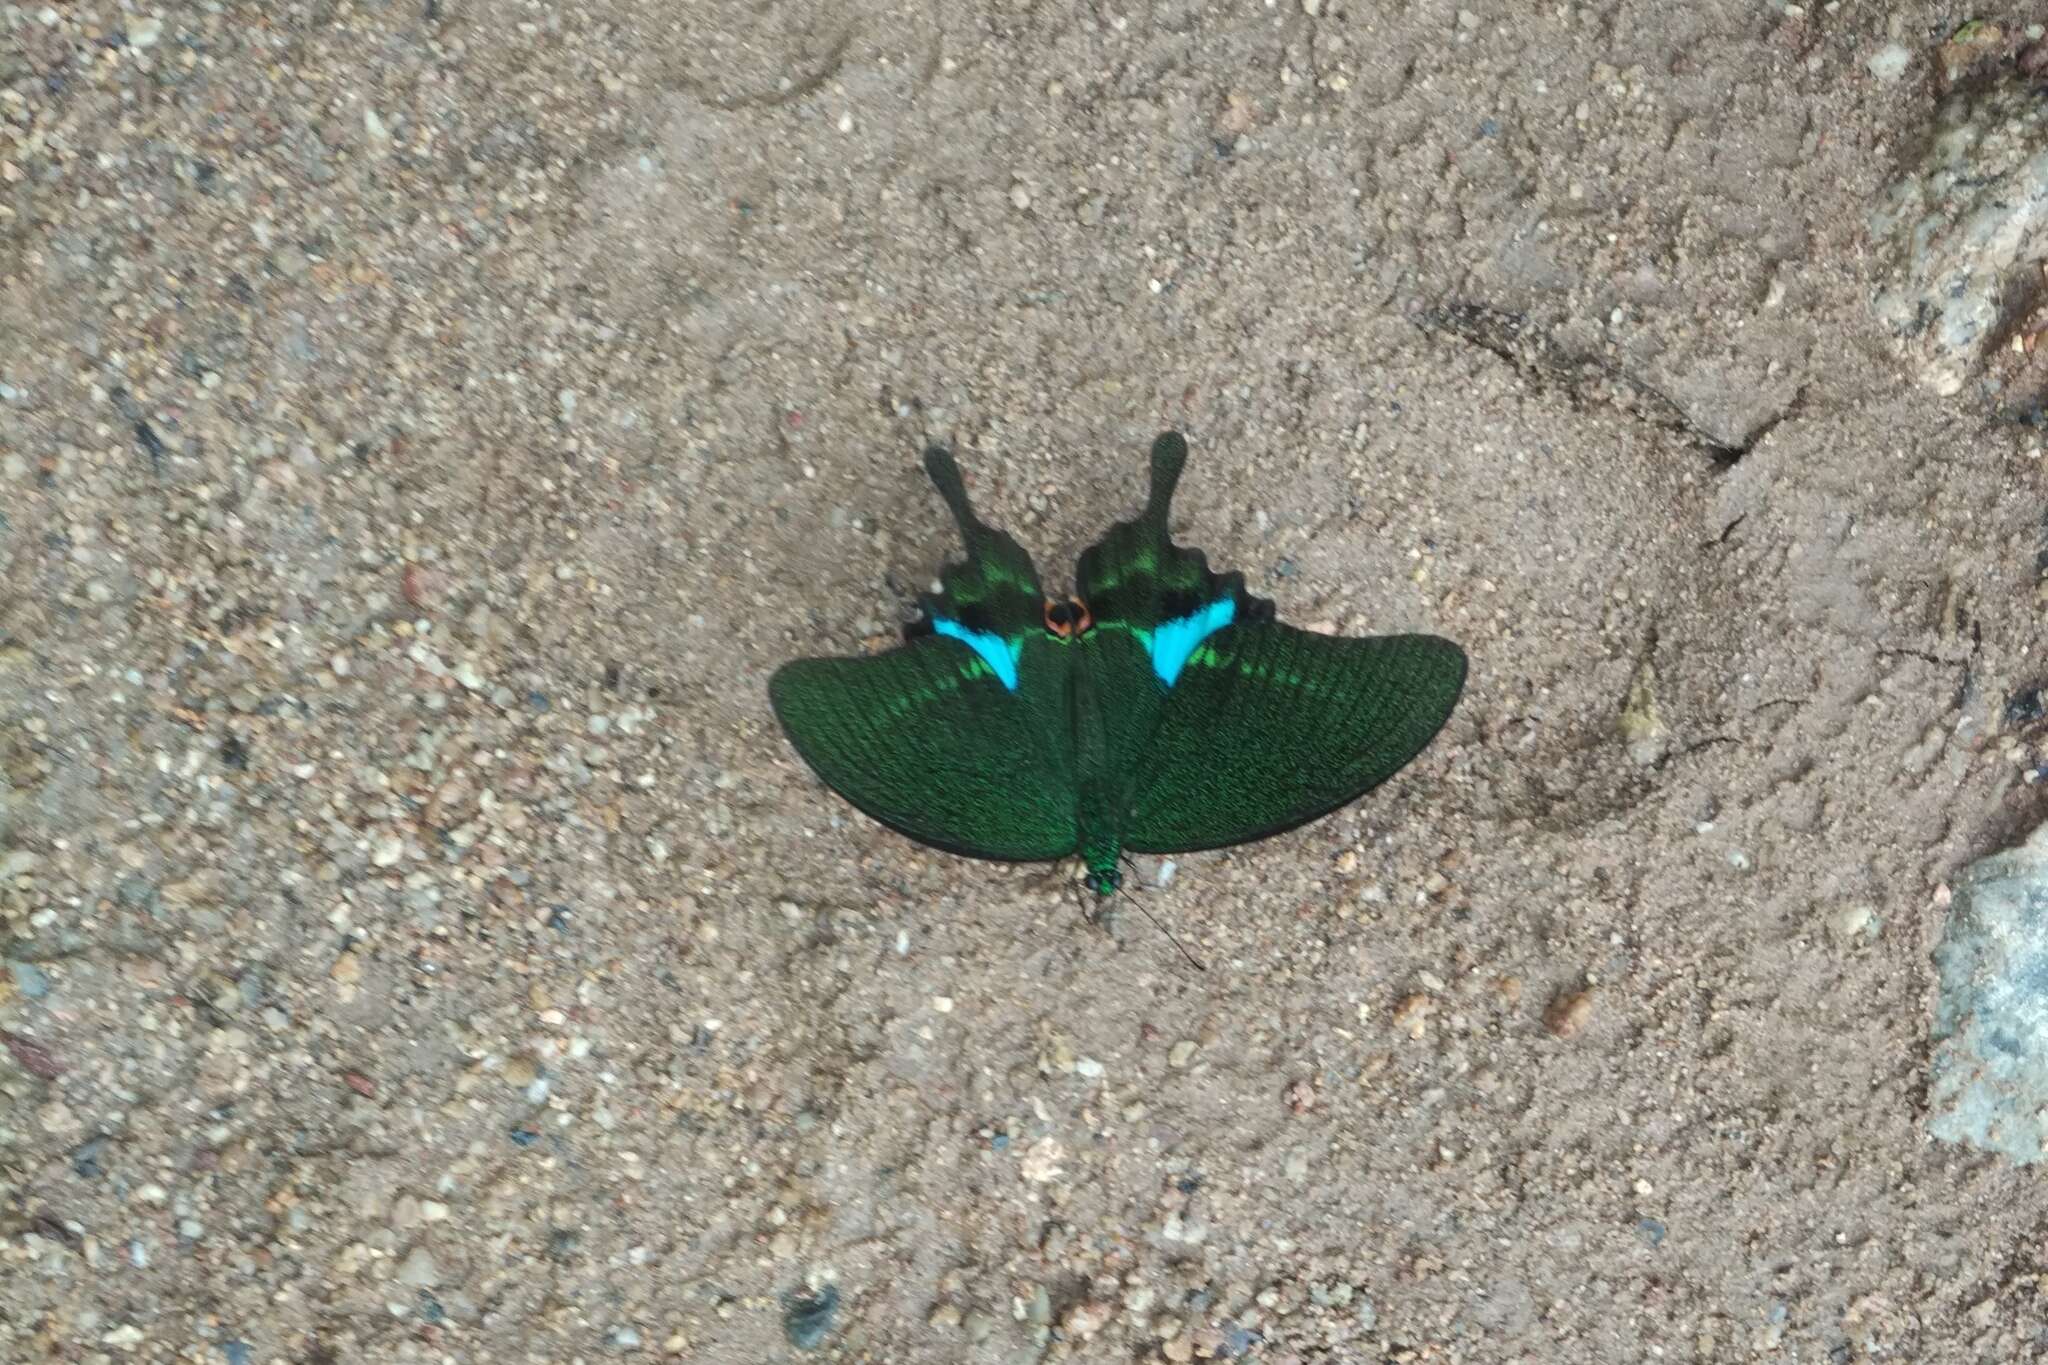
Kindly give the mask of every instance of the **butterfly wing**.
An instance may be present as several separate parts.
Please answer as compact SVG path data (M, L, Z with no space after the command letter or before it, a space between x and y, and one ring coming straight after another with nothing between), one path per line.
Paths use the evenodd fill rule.
M1214 574L1200 551L1174 545L1168 531L1169 506L1188 453L1183 437L1168 431L1151 448L1151 491L1143 514L1116 526L1081 557L1077 578L1095 628L1077 664L1083 686L1102 716L1107 767L1122 775L1110 813L1127 848L1165 854L1226 846L1280 833L1353 801L1411 761L1444 725L1461 692L1466 670L1464 652L1448 640L1420 635L1351 639L1307 633L1276 622L1271 603L1248 592L1241 573Z
M798 752L824 782L869 816L921 842L961 855L1016 861L1050 860L1072 853L1077 841L1071 780L1045 750L1033 710L1021 705L984 660L956 641L934 635L871 658L802 659L779 669L769 684L774 709Z
M1271 621L1225 627L1189 654L1142 755L1124 843L1135 852L1176 853L1229 846L1281 833L1346 805L1392 776L1420 753L1446 723L1461 693L1468 665L1461 648L1431 635L1348 638L1319 635Z
M1248 593L1241 573L1212 573L1202 552L1173 544L1168 527L1171 500L1187 456L1186 442L1177 432L1160 435L1152 447L1150 494L1141 515L1116 524L1080 557L1076 572L1077 591L1093 620L1075 662L1082 691L1102 730L1102 764L1122 793L1109 803L1118 809L1128 804L1128 789L1186 659L1207 636L1227 622L1271 619L1272 604Z
M921 598L922 618L907 628L905 645L874 657L807 659L785 665L770 679L770 703L797 751L825 783L871 817L921 842L961 855L1016 861L1054 859L1074 852L1077 841L1070 733L1066 720L1068 655L1046 641L1042 627L1043 597L1031 561L1014 539L976 519L952 456L937 448L927 453L925 466L961 527L969 554L944 572L941 592Z

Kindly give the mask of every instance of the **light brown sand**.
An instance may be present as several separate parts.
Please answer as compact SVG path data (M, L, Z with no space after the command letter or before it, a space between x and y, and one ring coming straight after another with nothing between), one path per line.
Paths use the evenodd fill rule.
M1862 208L1932 107L1924 50L1957 13L1938 6L1705 4L811 3L722 0L174 5L157 17L92 4L0 6L0 826L8 971L0 974L0 1358L213 1362L783 1360L786 1294L831 1282L842 1304L815 1358L872 1361L1529 1361L2019 1361L2041 1346L2041 1178L1925 1139L1919 1121L1938 884L2037 820L2034 735L2007 726L2007 699L2038 681L2039 438L1912 389L1869 318ZM1144 443L1168 424L1192 437L1180 531L1302 624L1442 631L1473 655L1468 699L1424 759L1358 807L1268 844L1187 860L1149 903L1211 966L1194 974L1144 920L1083 924L1064 876L933 855L857 817L795 762L764 702L773 666L891 632L952 543L914 458L926 438L955 442L984 513L1031 545L1050 575L1141 496ZM1520 340L1442 322L1456 305L1528 316ZM1917 55L1895 85L1863 66L1894 39ZM1656 720L1623 737L1623 703L1649 677ZM1570 1038L1544 1024L1583 992Z

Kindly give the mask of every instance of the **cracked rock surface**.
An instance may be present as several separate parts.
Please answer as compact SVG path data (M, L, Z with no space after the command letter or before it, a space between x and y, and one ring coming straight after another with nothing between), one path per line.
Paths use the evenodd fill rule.
M2048 826L2042 826L2019 847L1973 864L1959 880L1935 958L1941 976L1933 1027L1935 1050L1931 1068L1929 1129L1936 1137L2000 1153L2028 1165L2048 1157L2048 996Z
M1983 371L1993 347L2005 339L2017 317L2039 300L2041 262L2048 257L2048 113L2037 80L2011 72L1990 85L1965 87L1943 100L1928 131L1916 138L1921 148L1881 196L1868 218L1869 231L1890 272L1872 298L1875 314L1930 392L1952 396Z

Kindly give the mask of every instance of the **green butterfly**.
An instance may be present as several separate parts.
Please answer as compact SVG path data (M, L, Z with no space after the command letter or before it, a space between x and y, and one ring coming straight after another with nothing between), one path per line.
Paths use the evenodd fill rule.
M1011 536L977 519L952 455L934 446L924 465L963 533L968 558L944 571L942 592L923 596L904 645L873 657L804 659L782 666L770 680L771 703L797 751L826 784L878 821L918 841L955 854L1013 862L1084 858L1088 887L1104 897L1118 889L1120 853L1174 854L1229 846L1284 832L1348 804L1407 765L1444 726L1461 693L1468 662L1457 644L1428 634L1339 639L1279 624L1271 603L1248 593L1241 573L1212 574L1201 552L1176 546L1168 536L1168 507L1187 458L1186 440L1168 431L1152 445L1149 501L1139 518L1119 523L1079 558L1076 596L1056 603L1044 595L1030 558Z

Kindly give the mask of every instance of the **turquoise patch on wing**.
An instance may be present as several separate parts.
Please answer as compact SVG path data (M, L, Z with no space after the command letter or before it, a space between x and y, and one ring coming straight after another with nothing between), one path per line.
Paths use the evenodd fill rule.
M1172 687L1191 655L1210 636L1232 623L1235 616L1235 600L1223 597L1188 615L1161 623L1150 632L1149 651L1154 670L1165 686Z
M963 642L978 655L1008 690L1015 691L1018 686L1018 658L1021 652L1021 640L1014 646L994 633L971 630L956 621L945 618L935 618L932 622L933 632Z

